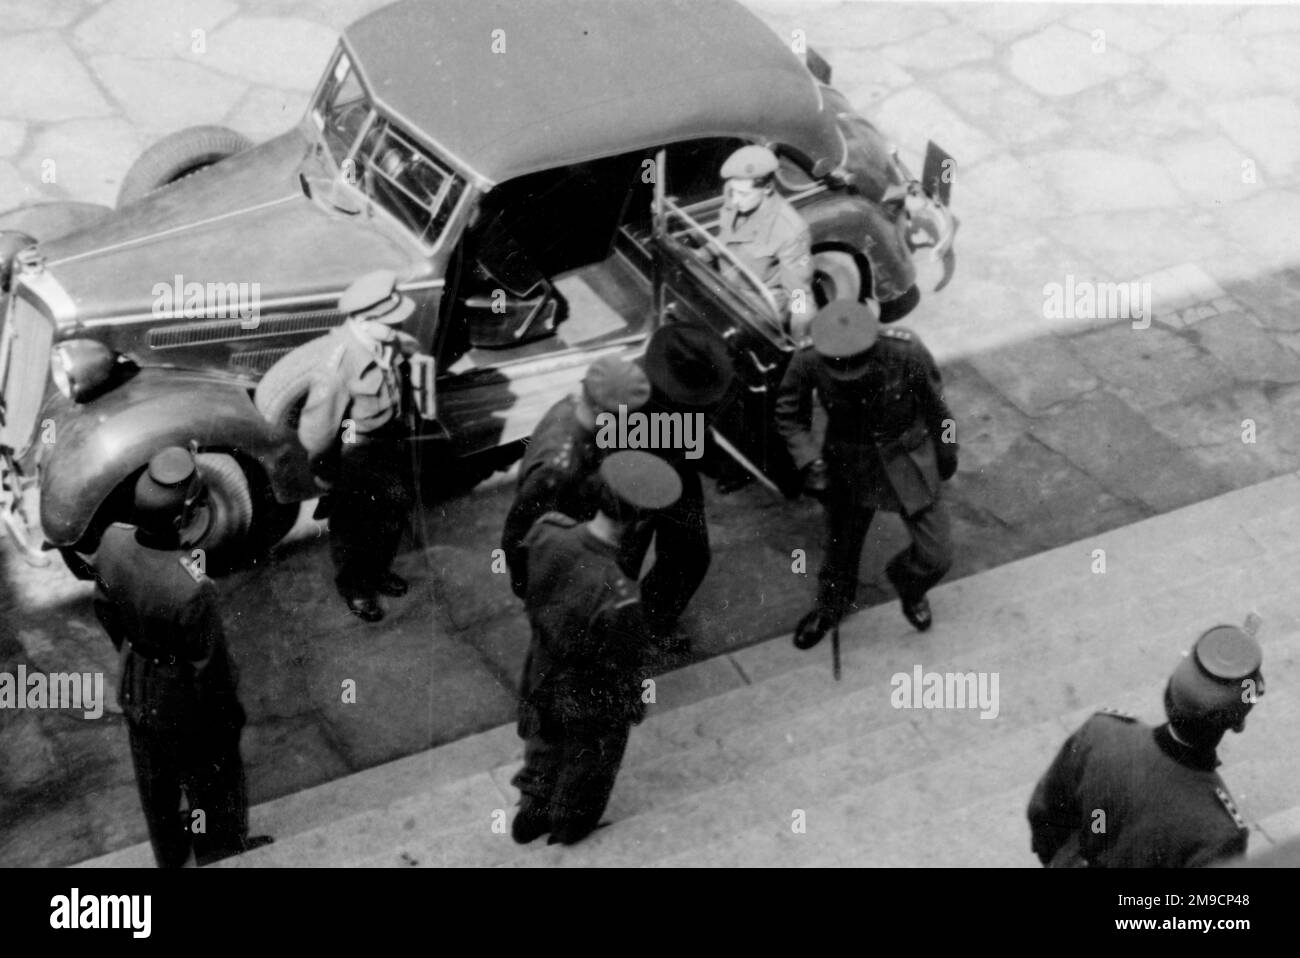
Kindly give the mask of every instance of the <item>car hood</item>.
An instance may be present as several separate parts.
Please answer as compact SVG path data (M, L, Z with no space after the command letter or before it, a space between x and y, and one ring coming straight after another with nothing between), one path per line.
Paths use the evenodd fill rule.
M311 144L298 129L195 174L104 217L87 228L42 245L46 269L72 301L75 323L154 312L161 298L172 303L171 291L192 284L247 284L264 301L336 293L353 278L372 269L390 268L405 276L420 254L397 230L361 214L348 215L306 196L298 172L323 172L310 155Z

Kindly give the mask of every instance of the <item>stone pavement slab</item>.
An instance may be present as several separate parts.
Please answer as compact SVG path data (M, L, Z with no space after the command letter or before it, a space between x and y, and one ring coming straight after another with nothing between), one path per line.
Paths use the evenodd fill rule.
M1102 391L1064 411L1035 421L1030 432L1044 444L1066 457L1120 498L1141 503L1158 512L1180 507L1227 491L1228 486L1217 478L1198 472L1190 459L1154 429L1147 420L1116 396ZM1138 460L1144 464L1139 473L1131 467Z
M1081 363L1096 374L1111 395L1123 400L1122 404L1108 403L1101 415L1107 417L1113 412L1132 418L1131 410L1142 411L1228 389L1233 385L1233 374L1220 360L1189 336L1183 336L1156 323L1145 329L1135 329L1130 321L1122 321L1070 338L1071 350ZM1105 425L1097 422L1097 435L1104 436L1112 427L1119 428L1121 424L1105 418Z

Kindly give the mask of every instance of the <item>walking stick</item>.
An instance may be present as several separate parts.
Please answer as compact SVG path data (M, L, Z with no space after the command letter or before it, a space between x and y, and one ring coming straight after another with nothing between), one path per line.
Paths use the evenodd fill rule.
M832 641L833 676L836 681L841 681L841 664L840 643L839 626L838 621L833 628L831 637Z

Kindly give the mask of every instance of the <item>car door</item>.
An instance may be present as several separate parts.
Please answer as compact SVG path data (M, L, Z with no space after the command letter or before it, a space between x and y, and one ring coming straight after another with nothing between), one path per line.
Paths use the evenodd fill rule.
M779 384L796 346L785 330L775 299L761 280L716 239L716 219L706 227L661 187L655 196L651 247L656 316L659 324L679 322L698 323L712 330L726 343L736 377L734 385L712 421L721 441L716 443L719 453L730 456L769 485L792 495L799 481L785 444L775 431L773 413ZM673 182L662 151L657 158L660 169L657 183Z

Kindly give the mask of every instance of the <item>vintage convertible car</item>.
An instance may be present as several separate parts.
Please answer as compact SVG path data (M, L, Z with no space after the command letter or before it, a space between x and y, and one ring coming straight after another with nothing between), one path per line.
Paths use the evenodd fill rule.
M124 179L116 211L76 204L43 204L0 217L0 441L5 520L34 556L36 536L22 507L35 483L45 548L86 550L106 522L126 514L132 484L151 455L166 444L192 444L210 481L214 507L204 546L234 556L283 536L301 501L319 494L292 426L312 359L265 377L276 360L342 321L336 300L352 279L377 268L392 268L419 308L406 324L422 349L420 462L441 469L454 461L498 469L551 403L575 386L591 359L611 352L635 357L661 322L704 322L726 339L737 370L737 401L762 405L792 350L766 289L739 262L727 283L689 248L715 242L722 160L742 143L764 143L780 156L779 186L812 227L818 299L875 297L889 321L915 306L914 237L928 234L934 254L950 252L952 230L942 152L932 146L921 181L910 176L880 134L829 85L829 67L814 52L801 56L743 7L727 0L632 5L588 0L404 0L347 27L299 126L255 148L233 131L205 126L174 134L148 149ZM762 465L767 451L742 426L729 438Z

